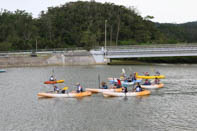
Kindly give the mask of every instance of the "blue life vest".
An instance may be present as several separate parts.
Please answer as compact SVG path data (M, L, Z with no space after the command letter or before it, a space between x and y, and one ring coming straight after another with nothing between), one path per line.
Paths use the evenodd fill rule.
M141 92L142 90L142 88L138 86L136 88L136 92Z
M101 88L106 89L108 89L108 87L109 86L105 85Z

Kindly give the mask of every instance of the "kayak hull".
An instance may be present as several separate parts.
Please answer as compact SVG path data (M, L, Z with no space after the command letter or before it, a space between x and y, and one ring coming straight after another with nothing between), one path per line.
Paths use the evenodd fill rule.
M62 94L54 93L38 93L37 95L38 97L53 98L62 98L60 97L67 98L77 98L81 97L90 96L92 95L92 93L88 91L83 92L79 93L74 92Z
M86 88L86 91L89 91L93 93L97 93L108 92L122 92L122 88L112 89L98 89L90 88Z
M143 96L151 94L150 93L150 91L148 90L143 90L145 91L137 92L130 92L124 93L120 92L122 93L114 92L103 92L103 96L108 97L122 97L129 96L127 97L134 96Z
M0 70L0 73L2 73L6 72L6 70Z
M52 84L63 83L65 81L63 80L57 80L55 81L45 81L44 84Z
M156 78L160 79L164 79L166 77L164 75L154 76L137 76L139 75L135 76L138 78L145 79L154 79Z
M156 89L164 87L164 84L162 83L158 84L148 85L141 85L142 88L147 89Z

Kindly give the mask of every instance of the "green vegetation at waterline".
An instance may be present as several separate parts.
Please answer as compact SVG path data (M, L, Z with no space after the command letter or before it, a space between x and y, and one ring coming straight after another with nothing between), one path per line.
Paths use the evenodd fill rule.
M142 58L138 58L124 59L112 59L110 63L110 64L115 65L130 64L140 64L155 63L165 63L180 64L188 63L189 64L197 64L197 56L187 56L183 57L160 57L144 58L146 57Z
M105 35L105 21L107 20L106 24L107 26L107 35L108 45L119 45L144 44L157 44L185 42L197 42L197 36L196 38L197 31L192 27L196 27L197 24L195 22L186 24L179 25L175 24L162 24L151 22L152 16L148 16L144 18L138 14L135 8L127 8L123 6L115 5L111 3L98 3L93 1L87 2L77 1L79 2L73 2L67 3L63 5L55 7L49 7L46 12L42 11L40 14L39 18L32 18L32 14L24 11L18 10L12 12L5 10L1 10L0 15L0 50L21 50L36 49L36 41L38 42L37 47L40 49L54 48L81 47L88 49L104 45Z

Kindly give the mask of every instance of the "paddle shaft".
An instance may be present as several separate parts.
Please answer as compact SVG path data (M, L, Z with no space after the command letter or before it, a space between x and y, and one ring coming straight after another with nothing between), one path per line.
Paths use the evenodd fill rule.
M100 74L98 74L98 77L99 87L100 89Z

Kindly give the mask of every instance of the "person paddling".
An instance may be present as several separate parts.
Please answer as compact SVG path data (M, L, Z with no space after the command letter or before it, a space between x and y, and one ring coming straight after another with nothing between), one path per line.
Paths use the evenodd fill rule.
M102 87L100 88L104 89L108 89L108 87L106 83L107 82L102 82L101 85Z
M52 87L54 87L54 91L55 93L59 93L60 89L55 85Z
M137 75L135 71L134 74L132 78L132 81L136 81L137 80L136 75Z
M117 87L115 88L121 88L121 83L120 79L117 79Z
M144 75L146 76L150 76L148 72L145 72Z
M83 92L83 87L79 84L81 83L76 83L77 89L77 93Z
M160 81L156 76L154 83L155 81L155 84L159 84L160 82Z
M137 92L139 92L143 91L138 81L137 84L135 88L136 93Z
M147 79L146 79L143 85L151 85L151 82Z
M50 81L55 81L56 80L54 76L52 74L49 80Z
M129 92L128 91L127 86L125 84L122 88L122 92L125 93Z

